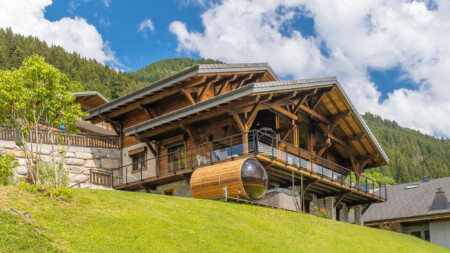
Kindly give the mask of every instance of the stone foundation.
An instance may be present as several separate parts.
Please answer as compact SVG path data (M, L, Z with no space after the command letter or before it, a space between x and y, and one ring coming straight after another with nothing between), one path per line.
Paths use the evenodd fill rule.
M191 196L190 187L189 185L185 180L177 182L163 185L161 185L156 187L156 190L152 190L151 193L164 195L165 191L169 191L173 189L174 193L174 196L187 197L193 197Z
M52 160L50 155L53 151L57 154L63 147L66 151L64 161L65 166L70 170L70 187L92 188L90 184L90 170L110 171L112 169L120 166L120 151L111 149L102 149L71 146L55 146L52 152L52 145L43 144L40 153L42 160L47 161ZM26 164L25 153L18 147L14 141L10 141L0 140L0 152L14 155L19 164L15 169L15 179L26 177L28 170ZM55 156L56 161L62 159L59 157Z

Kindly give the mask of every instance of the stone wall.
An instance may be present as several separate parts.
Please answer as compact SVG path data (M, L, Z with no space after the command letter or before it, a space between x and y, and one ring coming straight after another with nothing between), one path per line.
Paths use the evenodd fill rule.
M184 180L176 182L158 186L157 185L156 190L152 190L151 193L160 194L164 194L164 191L173 189L174 191L174 196L187 197L192 197L191 195L190 188L189 184Z
M70 170L70 187L91 188L89 177L90 170L108 171L120 166L120 150L92 148L71 146L55 146L53 151L51 145L43 144L40 153L43 161L50 161L52 152L56 153L64 147L66 151L64 161L65 166ZM25 177L28 173L28 169L26 165L25 153L17 146L14 141L10 141L0 140L0 152L14 155L19 164L19 166L15 168L15 178ZM62 158L56 157L57 160Z

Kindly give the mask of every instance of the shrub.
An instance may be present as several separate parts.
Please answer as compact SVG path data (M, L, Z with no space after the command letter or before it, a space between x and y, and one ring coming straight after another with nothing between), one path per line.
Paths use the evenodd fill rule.
M45 193L47 196L51 197L55 197L65 201L69 201L72 197L73 195L71 189L66 187L62 187L60 188L47 190Z
M29 184L22 179L20 179L18 185L19 188L29 192L35 193L39 192L44 194L45 196L49 197L53 197L57 198L61 200L68 201L72 198L73 194L71 189L67 187L55 188L45 188L43 185L39 184Z
M384 224L380 224L380 229L384 230L388 230L388 231L392 230L392 224L390 223L386 223Z
M323 208L319 209L316 207L314 207L314 214L317 216L322 218L331 219L331 213L329 209Z
M38 184L28 184L24 179L20 178L18 183L18 187L21 189L31 192L44 192L44 187L42 185Z
M14 169L18 164L14 156L7 154L0 153L0 185L7 185L11 183L14 175L13 167Z
M41 182L46 188L63 187L67 187L69 184L69 175L70 171L63 166L62 162L57 162L54 164L48 161L41 161L38 165L39 173L39 177Z

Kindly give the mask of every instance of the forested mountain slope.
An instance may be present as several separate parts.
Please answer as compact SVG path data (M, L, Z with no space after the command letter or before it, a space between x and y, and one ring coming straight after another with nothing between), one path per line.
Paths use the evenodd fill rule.
M395 179L397 183L403 183L422 180L424 175L428 175L432 178L446 177L450 176L450 140L431 136L423 134L418 131L399 126L395 121L385 120L378 116L368 113L362 116L390 159L390 165L371 170L372 171L379 171L386 175Z
M222 62L209 59L204 59L196 60L189 58L176 58L174 59L165 59L151 64L131 74L133 76L140 80L141 82L150 83L160 80L171 75L175 74L188 68L194 66L198 64L207 64L220 63Z
M50 46L36 38L30 36L26 37L14 33L9 29L4 30L0 28L0 70L16 68L19 68L26 57L37 54L45 58L46 62L50 63L59 69L70 78L81 83L85 91L97 91L109 99L116 98L143 86L143 84L130 74L112 69L107 65L101 64L95 60L83 58L79 54L66 52L62 47L56 46Z

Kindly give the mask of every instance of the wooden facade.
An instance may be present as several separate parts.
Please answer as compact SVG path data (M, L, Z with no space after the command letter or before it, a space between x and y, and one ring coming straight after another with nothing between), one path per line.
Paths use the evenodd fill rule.
M383 201L381 189L377 197L373 186L372 194L366 190L360 188L360 174L366 169L386 165L388 159L335 78L280 81L268 64L215 64L197 66L155 83L89 111L90 116L85 119L95 123L105 121L111 124L119 138L119 145L122 152L122 167L113 172L113 184L116 189L153 189L159 185L185 180L188 182L193 171L202 166L251 157L258 159L266 168L269 174L269 187L286 187L294 183L302 187L302 195L311 192L323 196L333 194L354 203L362 202ZM132 157L135 150L145 148L145 158L139 171L133 170L131 164L141 158ZM358 188L352 190L352 183L348 187L348 180L353 175ZM311 172L317 165L322 169L322 176ZM331 181L324 175L324 169L331 172ZM311 164L300 168L303 161ZM292 168L290 163L295 160L297 164Z

